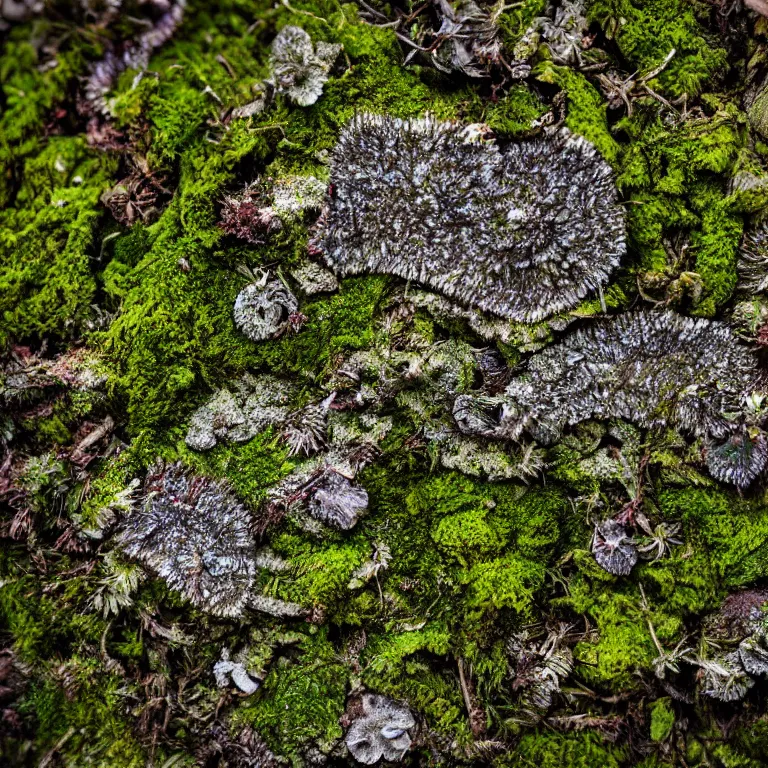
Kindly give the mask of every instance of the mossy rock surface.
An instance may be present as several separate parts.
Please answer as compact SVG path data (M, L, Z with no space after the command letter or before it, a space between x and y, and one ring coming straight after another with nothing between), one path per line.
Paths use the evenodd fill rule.
M497 397L534 354L599 316L653 308L731 324L765 369L768 305L740 279L742 237L764 225L768 206L766 125L768 21L740 4L682 0L603 0L477 4L487 26L466 33L494 40L474 61L483 77L449 64L456 39L435 33L448 3L315 0L187 2L180 22L158 44L140 43L180 3L128 2L106 8L54 0L0 9L0 765L94 768L355 765L345 740L367 690L406 704L415 719L403 765L550 766L761 766L768 760L765 676L734 702L707 693L706 667L768 627L762 605L768 597L768 499L764 475L742 490L715 480L707 470L707 436L593 420L572 425L550 445L459 434L450 409L461 394ZM280 184L330 185L330 158L345 124L361 113L457 122L502 149L562 127L590 143L612 171L626 220L627 253L609 282L569 311L531 326L482 315L389 274L323 275L320 287L298 278L308 262L323 263L313 246L321 206L300 207L249 241L226 227L226 206L248 194L271 207ZM170 589L158 574L123 555L115 543L124 523L161 491L144 480L179 461L190 475L222 482L250 513L259 561L251 587L265 609L221 619ZM357 464L344 470L367 497L365 512L348 528L320 523L306 511L325 464L292 448L290 430L316 408L327 425L320 457L351 444ZM186 438L199 410L225 389L246 413L259 376L281 381L286 416L241 438L219 413L210 450L197 450ZM274 75L270 46L287 27L301 27L313 43L339 46L315 102L301 107ZM236 325L232 307L246 284L274 279L295 294L298 306L269 339L251 340ZM592 553L597 523L620 517L643 554L628 576L610 574ZM240 663L258 689L249 693L213 671L222 660ZM112 73L96 99L93 72L111 60ZM759 399L744 405L756 425L766 406Z

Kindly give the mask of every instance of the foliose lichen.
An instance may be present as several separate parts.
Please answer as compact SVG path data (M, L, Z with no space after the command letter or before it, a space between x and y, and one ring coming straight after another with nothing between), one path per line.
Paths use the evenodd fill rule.
M167 466L158 465L148 473L144 488L145 495L138 507L126 520L117 538L118 544L127 555L137 559L158 573L172 589L178 590L197 606L215 615L232 617L241 615L248 601L256 573L250 529L250 515L246 509L222 483L192 475L180 463Z
M595 526L592 545L592 551L598 564L609 573L619 576L628 576L637 562L639 556L635 542L625 527L613 519L609 519Z
M207 402L192 413L185 441L188 446L194 450L203 451L213 448L219 441L246 442L270 425L283 424L291 412L290 403L294 388L292 383L267 374L252 375L244 374L230 389L224 388L215 393Z
M743 431L744 425L763 419L759 406L763 378L752 350L741 343L725 323L683 317L671 312L642 311L593 322L530 359L527 374L512 381L505 390L503 410L495 434L516 438L526 431L545 445L557 440L565 427L590 419L622 418L646 428L670 425L719 445L726 441L729 447L710 450L710 469L719 478L744 486L761 469L765 452L760 430Z
M231 683L246 695L250 695L256 692L260 686L260 681L249 673L247 666L247 649L242 649L231 659L229 649L223 648L220 660L213 666L213 672L218 688L226 688Z
M315 518L323 522L344 530L352 528L360 515L368 507L368 495L366 491L338 472L331 470L326 472L317 480L312 489L308 506L310 514Z
M273 279L268 281L265 273L264 280L247 285L237 296L234 307L234 321L238 328L251 340L258 341L278 336L286 331L291 325L291 316L297 312L299 304L296 298L281 280Z
M430 286L469 306L528 323L572 307L605 284L625 251L624 214L618 203L611 169L588 141L562 130L546 138L512 144L502 153L494 143L476 140L469 128L432 119L404 120L364 113L352 119L345 128L334 151L331 173L332 194L312 244L340 275L374 272L392 274Z
M296 104L305 107L314 104L321 95L331 67L341 51L341 45L319 41L314 48L310 36L301 27L285 26L272 43L270 61L275 82L278 90L286 93L288 98Z
M361 764L372 765L382 759L393 762L401 760L411 745L412 738L410 732L416 724L415 720L408 707L384 696L367 692L362 694L359 705L360 710L348 730L345 739L346 744L354 759Z

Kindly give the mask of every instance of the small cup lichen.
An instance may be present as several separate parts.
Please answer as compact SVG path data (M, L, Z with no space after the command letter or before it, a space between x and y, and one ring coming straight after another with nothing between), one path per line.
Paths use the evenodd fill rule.
M324 42L318 42L314 48L310 37L303 29L293 26L285 26L272 43L270 62L277 91L285 92L290 100L300 106L309 106L315 103L321 95L331 67L341 51L341 45Z
M492 142L477 139L485 134L459 124L439 122L431 118L405 120L364 113L353 118L343 131L334 152L331 173L332 192L311 246L322 254L338 274L385 273L420 282L468 306L524 322L532 322L570 308L606 283L625 251L625 224L611 169L590 143L564 129L547 137L509 145L503 152Z
M401 760L409 748L412 740L410 731L415 725L415 720L408 707L381 695L370 693L364 693L361 699L359 716L354 719L346 735L346 744L353 758L360 763L371 765L382 759L393 762Z
M288 288L277 278L265 283L261 281L249 284L239 293L236 299L233 312L236 325L250 340L259 341L279 336L289 328L291 315L298 310L298 301Z
M256 572L249 513L226 486L208 478L193 476L180 464L154 466L146 477L144 498L138 508L127 518L117 540L120 547L127 555L140 561L158 573L172 589L178 590L197 606L217 616L232 617L240 616L248 603Z

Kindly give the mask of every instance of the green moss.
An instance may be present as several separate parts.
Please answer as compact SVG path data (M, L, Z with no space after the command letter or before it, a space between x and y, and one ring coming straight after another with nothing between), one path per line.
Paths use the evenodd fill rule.
M363 680L370 689L379 691L393 697L405 699L415 708L424 713L431 727L450 734L466 744L471 734L465 718L465 710L456 678L451 672L438 672L428 661L437 657L444 657L450 650L451 634L444 625L432 621L421 628L394 634L379 635L371 639L361 658L363 665Z
M260 505L268 488L278 482L293 468L293 464L287 460L287 446L280 439L273 429L269 429L247 442L240 444L221 444L203 454L193 452L185 447L180 447L180 452L185 462L202 475L218 477L227 479L238 497L255 509Z
M536 766L540 768L560 768L565 765L574 768L591 768L598 765L608 768L618 768L623 765L626 757L626 751L601 739L595 732L564 734L545 731L525 734L515 749L508 757L501 758L493 765L504 766Z
M583 136L595 145L604 158L612 165L616 165L621 153L621 149L609 130L604 99L593 85L588 81L584 75L569 68L555 65L546 60L535 67L533 73L537 80L556 85L564 92L567 102L567 113L565 125L576 134Z
M660 507L667 520L682 520L687 539L700 542L708 551L714 578L721 587L732 589L752 582L763 573L768 562L768 507L760 500L746 501L733 492L687 488L665 490L659 496Z
M496 529L487 522L487 510L480 508L448 515L439 520L433 530L432 536L435 542L443 552L457 559L464 566L476 557L499 551L503 544L503 540Z
M286 590L278 592L280 596L310 606L324 606L345 601L349 592L348 587L353 572L368 554L367 549L352 543L332 544L316 549L307 546L304 553L294 555L291 559L291 566L298 574Z
M80 530L98 532L104 523L112 518L115 513L124 509L129 502L125 497L124 492L130 479L130 466L132 459L130 451L122 451L106 463L96 472L92 476L91 481L74 517L75 522Z
M582 596L588 600L588 613L595 623L598 631L597 642L580 642L574 650L574 656L577 661L577 674L589 686L600 686L614 691L631 689L637 685L636 671L640 669L652 670L652 661L658 654L654 645L641 608L639 591L613 585L609 588L601 591L589 589L588 585L572 580L570 586L572 601Z
M649 72L662 64L673 48L676 54L662 72L649 83L651 87L670 97L678 97L685 93L690 98L699 94L711 80L721 77L727 70L728 59L726 51L715 37L705 32L696 16L696 4L680 0L591 0L588 4L588 19L599 23L608 36L614 39L621 54L633 70Z
M634 140L623 156L617 183L628 197L627 220L630 248L637 254L639 266L651 281L665 277L667 282L685 270L696 273L702 284L701 295L693 296L692 307L696 314L711 316L730 298L737 281L735 262L743 225L737 201L729 197L727 187L722 178L731 174L743 143L742 119L731 105L724 105L710 118L701 118L669 128L657 118L641 112L619 124ZM665 238L683 232L687 237L686 250L672 255L664 244Z
M249 724L255 728L276 753L296 758L309 741L323 746L342 735L339 719L345 707L347 673L325 631L321 630L314 635L304 635L298 645L296 658L282 657L271 669L258 694L242 701L232 714L231 725L234 730Z
M533 594L543 583L545 572L544 563L513 554L509 554L494 560L479 563L471 569L468 575L470 590L466 605L487 610L489 606L497 609L511 608L520 613L531 605Z
M501 138L513 138L522 137L531 132L533 123L545 113L546 107L529 89L521 85L515 85L503 97L488 107L483 114L484 120L495 134Z
M40 592L41 584L31 575L8 579L0 589L0 620L16 640L15 651L24 662L33 663L53 657L55 653L64 653L66 649L83 642L98 643L106 625L97 614L78 614L72 610L72 605Z
M732 212L729 199L724 197L716 190L708 189L694 203L701 212L701 229L692 235L691 246L695 261L695 269L706 287L706 293L695 309L695 313L704 316L712 316L731 297L737 282L736 264L739 246L744 226L743 218Z
M535 19L545 15L547 7L547 0L525 0L504 7L504 11L499 17L499 22L505 42L505 49L514 51L514 46L519 43L524 34L531 26ZM516 58L513 51L512 58Z
M650 734L652 740L658 742L666 740L671 733L675 723L675 714L669 698L664 698L654 701L651 707Z
M356 350L399 343L382 321L395 283L381 275L348 279L331 295L300 297L304 327L277 339L252 343L234 328L232 304L245 282L237 266L261 267L284 277L306 254L309 221L292 224L257 248L224 236L217 224L221 197L258 177L300 173L328 179L327 157L347 119L361 111L487 123L502 141L529 136L558 89L564 95L566 127L592 141L616 171L627 213L630 252L604 301L611 312L635 306L637 281L688 314L720 314L734 291L736 251L746 215L761 214L765 193L728 193L735 173L760 171L743 111L740 68L729 69L710 7L686 0L593 0L587 7L610 71L647 73L675 47L675 56L649 86L669 100L687 93L686 111L676 116L649 95L634 99L631 117L607 108L596 71L555 66L540 46L532 83L490 83L443 75L430 66L403 66L404 51L393 30L360 22L357 7L332 0L227 0L215 6L192 3L177 34L153 57L146 77L123 72L110 96L116 125L174 195L155 222L126 229L113 221L98 197L129 171L115 155L89 149L71 103L77 80L100 54L100 30L57 22L58 67L44 68L27 26L14 27L0 57L4 109L0 121L0 345L51 340L56 352L107 312L116 317L105 331L87 336L108 360L110 411L124 416L129 449L89 467L87 481L50 447L67 443L103 403L89 394L69 394L25 421L13 450L35 451L20 479L34 514L30 543L9 542L0 555L0 625L33 678L21 712L36 729L35 762L63 738L55 757L72 766L192 765L184 751L200 736L177 708L161 741L184 746L146 756L131 733L145 710L128 708L145 694L134 682L150 674L196 687L185 701L208 717L218 701L209 670L224 646L249 648L267 676L254 696L223 695L216 715L237 737L250 725L281 755L298 766L313 743L325 752L343 735L339 720L352 684L405 700L426 724L412 760L505 765L630 765L638 759L623 742L609 743L592 727L567 732L518 726L503 755L483 752L510 735L504 713L518 703L505 648L509 636L532 624L591 629L575 647L576 668L566 686L629 697L659 751L641 764L660 767L678 715L689 723L687 764L757 765L764 761L765 719L755 713L725 743L700 702L672 704L654 689L653 663L659 653L649 623L663 649L672 650L732 590L761 583L768 566L768 516L762 495L731 493L680 466L679 449L654 449L645 480L649 516L681 523L684 546L618 580L601 569L588 549L592 530L583 501L611 514L624 499L614 480L597 478L569 438L547 452L546 483L489 483L436 469L436 455L420 445L426 421L443 417L442 404L426 402L424 419L415 420L397 400L384 413L394 422L380 457L357 477L369 493L369 510L352 531L309 533L290 515L264 537L290 568L260 575L259 591L321 610L324 628L259 616L242 623L212 621L152 577L132 593L133 603L104 619L89 602L109 577L104 557L112 543L91 541L94 552L62 552L57 541L67 520L92 533L127 507L124 489L158 457L185 462L195 473L225 479L256 515L268 489L299 465L272 428L243 444L221 444L206 453L194 453L183 444L191 413L215 391L247 371L270 371L299 383L296 406L329 391L338 361ZM303 26L315 41L340 42L345 48L317 104L300 109L279 95L263 114L230 120L229 109L253 101L267 72L268 45L287 23ZM425 346L459 338L452 352L463 365L459 391L472 389L475 364L468 347L483 344L463 322L439 322L419 311L412 325ZM546 11L546 0L527 0L498 9L507 60L533 20ZM551 326L519 326L502 351L513 366L531 346L551 342L565 327L558 317ZM607 700L569 697L556 700L557 714L575 714L578 725L617 711ZM459 675L459 661L491 730L473 738ZM374 578L349 590L350 575L380 547L392 555ZM665 295L684 271L702 294ZM125 678L105 673L101 649L121 661ZM587 318L603 312L599 297L592 297L572 314ZM57 681L69 670L78 692L71 699ZM182 628L195 639L188 647L164 636Z
M3 46L0 62L0 81L4 97L4 107L0 121L0 133L4 138L0 155L5 160L16 159L39 148L38 137L51 110L66 95L73 80L85 71L85 54L93 50L85 37L71 35L64 43L58 53L56 67L40 67L42 60L41 53L30 39L30 26L16 26ZM2 198L2 203L8 202L6 198ZM8 165L7 172L12 170Z
M24 160L23 180L12 206L5 208L0 217L0 346L13 338L19 340L51 334L59 337L66 336L81 328L90 314L97 288L93 265L98 253L94 245L95 228L102 214L99 197L116 167L116 161L108 156L89 150L81 137L54 137L35 157Z
M119 676L105 674L99 671L97 661L74 659L69 664L73 666L69 671L74 680L70 683L76 687L77 695L70 698L53 681L46 679L34 685L22 702L21 712L33 716L37 722L38 749L41 755L57 745L57 753L70 765L90 765L96 768L141 768L146 764L147 754L134 737L125 717L123 681Z

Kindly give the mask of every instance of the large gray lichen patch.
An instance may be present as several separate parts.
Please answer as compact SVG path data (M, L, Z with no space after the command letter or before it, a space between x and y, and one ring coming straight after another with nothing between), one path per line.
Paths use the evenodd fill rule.
M460 125L427 119L404 120L364 113L354 118L343 131L333 155L331 182L333 191L313 242L337 274L385 273L420 282L468 306L528 323L572 307L606 283L625 251L624 211L619 204L611 170L589 142L564 130L543 138L511 145L502 152L494 143L477 139L478 133Z
M708 467L715 477L745 487L765 465L766 454L765 439L758 426L763 421L760 390L764 385L753 353L738 341L731 328L720 322L682 317L672 312L643 311L594 322L532 357L526 374L513 380L504 392L501 418L496 426L488 425L483 434L517 439L525 430L536 440L547 445L559 439L565 427L591 419L621 418L645 428L672 425L708 442Z

